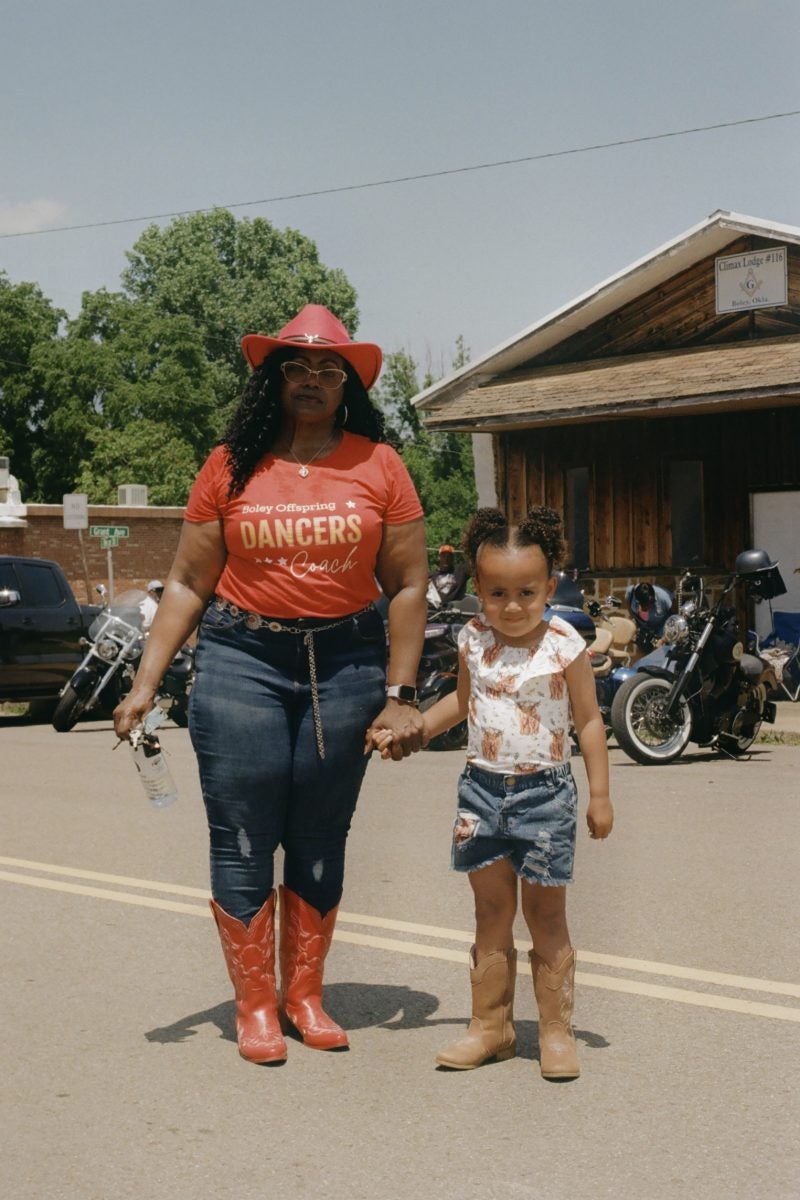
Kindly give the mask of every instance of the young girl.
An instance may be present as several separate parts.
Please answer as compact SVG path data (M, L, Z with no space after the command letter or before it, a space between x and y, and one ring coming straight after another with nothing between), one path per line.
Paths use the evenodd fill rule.
M535 948L529 954L538 1009L541 1074L548 1079L574 1078L580 1073L571 1023L575 961L566 921L566 885L572 878L576 825L577 794L569 763L571 714L589 780L588 828L593 839L608 837L614 815L609 796L606 736L597 704L593 677L582 637L558 616L545 617L545 608L557 585L552 569L564 553L560 521L554 510L537 506L515 527L497 509L483 508L476 513L464 534L464 547L483 611L466 625L459 637L460 667L457 690L424 713L424 743L467 717L469 729L466 767L460 779L452 849L453 868L468 873L475 899L476 933L471 955L472 1019L465 1036L438 1054L437 1064L456 1069L477 1068L490 1058L507 1059L515 1053L513 1010L516 963L512 929L519 900ZM372 742L388 757L387 739L376 733Z

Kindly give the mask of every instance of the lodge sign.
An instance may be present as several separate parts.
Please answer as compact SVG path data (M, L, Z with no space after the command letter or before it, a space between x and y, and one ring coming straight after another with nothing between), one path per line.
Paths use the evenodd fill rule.
M716 312L720 313L774 306L786 305L788 297L787 270L788 255L786 246L774 246L764 249L715 259L716 303Z

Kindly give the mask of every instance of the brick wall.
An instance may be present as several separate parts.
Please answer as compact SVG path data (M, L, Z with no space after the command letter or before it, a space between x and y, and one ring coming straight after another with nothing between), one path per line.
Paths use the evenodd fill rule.
M94 585L101 583L108 585L108 552L100 548L100 540L89 535L89 531L64 530L62 505L27 504L26 528L0 528L0 553L55 560L62 566L79 601L95 602ZM130 507L91 505L89 509L89 525L120 525L129 527L129 538L120 540L112 555L115 594L132 587L143 588L152 577L166 578L178 542L184 511L182 507Z

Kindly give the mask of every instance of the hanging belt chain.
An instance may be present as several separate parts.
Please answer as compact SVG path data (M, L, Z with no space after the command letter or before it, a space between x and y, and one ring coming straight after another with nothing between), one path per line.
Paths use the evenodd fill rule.
M243 617L245 626L250 630L266 628L273 632L282 632L303 635L303 642L306 648L308 659L313 721L318 754L321 759L325 759L325 751L320 707L314 635L348 623L372 607L368 605L357 612L324 624L313 627L294 626L279 620L271 619L241 609L236 605L220 597L215 597L213 603L218 610L228 612L236 618Z

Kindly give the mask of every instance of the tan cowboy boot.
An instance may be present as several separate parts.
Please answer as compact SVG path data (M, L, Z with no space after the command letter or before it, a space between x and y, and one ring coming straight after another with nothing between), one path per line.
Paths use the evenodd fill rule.
M272 891L267 900L248 925L229 915L212 898L210 905L219 933L226 963L235 994L236 1006L236 1028L239 1051L243 1058L256 1063L276 1062L286 1060L287 1048L281 1031L277 1008L274 919L276 893Z
M280 1006L282 1019L295 1027L307 1046L324 1050L348 1047L347 1033L322 1010L322 984L324 963L332 940L338 907L331 910L324 917L298 895L282 885L280 889L280 952L281 983Z
M578 1077L580 1073L577 1058L576 1044L571 1022L574 998L575 953L571 950L556 970L551 968L531 949L529 956L532 970L534 991L539 1011L539 1041L541 1074L546 1079L565 1079Z
M470 1069L478 1067L491 1058L501 1061L513 1057L516 1049L516 1037L513 1022L513 1005L516 976L516 951L495 951L485 957L476 965L474 945L470 953L470 976L472 988L472 1018L465 1036L439 1053L436 1058L437 1064L455 1069Z

